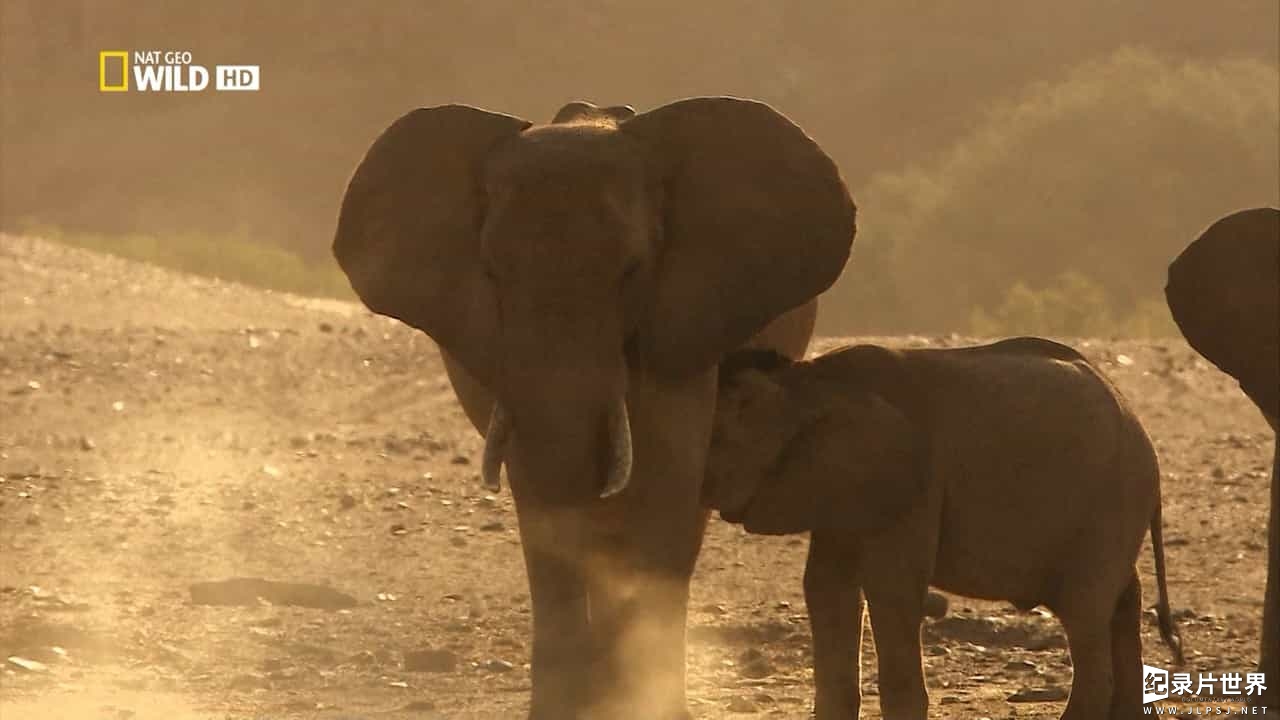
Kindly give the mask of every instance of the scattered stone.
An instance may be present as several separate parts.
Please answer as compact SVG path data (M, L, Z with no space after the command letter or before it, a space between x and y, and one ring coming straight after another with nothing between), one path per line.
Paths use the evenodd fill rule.
M514 669L514 665L512 663L499 659L493 659L486 662L482 667L490 672L499 673L504 673L509 672Z
M347 664L354 665L360 667L374 667L378 662L377 656L372 651L364 650L354 654L347 659Z
M1041 634L1032 637L1021 643L1022 647L1027 650L1036 652L1054 649L1065 649L1067 645L1065 638L1061 635L1049 634Z
M353 508L357 505L357 500L355 496L348 492L344 492L339 499L339 505L342 510L348 510Z
M320 322L318 326L319 331L323 333L332 333L334 328L333 329L333 325L327 322Z
M405 671L412 672L446 673L455 671L458 663L458 658L455 652L445 649L426 649L404 653L403 666Z
M774 669L768 658L759 649L751 648L743 652L738 659L739 673L744 677L752 679L762 679L770 676L774 673Z
M467 456L461 455L455 455L451 460L451 464L458 465L466 465L470 464L471 460Z
M245 673L234 676L230 681L229 686L234 690L251 690L268 687L269 683L266 677L262 675L251 673Z
M81 450L86 451L93 451L96 447L96 442L90 437L86 435L80 438L79 442Z
M489 532L498 532L505 529L505 525L500 521L493 521L482 524L479 528L480 531Z
M358 603L354 597L327 587L313 584L281 582L257 578L242 578L211 582L195 583L189 589L193 604L208 605L257 606L261 599L274 605L287 605L331 610L354 607Z
M399 536L405 535L408 531L406 527L403 523L394 523L389 528L392 535Z
M728 704L726 708L729 712L738 713L758 713L760 708L751 700L747 698L739 696L732 699Z
M1007 697L1008 702L1015 703L1048 702L1054 702L1067 699L1069 693L1067 689L1059 686L1052 686L1043 688L1029 689L1025 688Z
M17 656L10 656L6 659L9 664L28 672L37 673L43 673L48 671L48 666L41 662Z

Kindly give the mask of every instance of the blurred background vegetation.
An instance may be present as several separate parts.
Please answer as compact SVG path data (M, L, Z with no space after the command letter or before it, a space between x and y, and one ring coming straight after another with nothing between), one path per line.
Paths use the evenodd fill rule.
M853 261L824 304L820 331L839 334L923 332L1154 335L1172 332L1161 292L1167 262L1214 219L1242 207L1280 204L1280 4L1272 0L1074 0L1068 4L1043 0L724 0L579 3L575 0L447 2L229 2L189 4L108 0L4 0L0 14L0 226L195 271L293 291L343 296L350 292L327 254L337 208L348 175L373 137L393 119L411 107L459 101L544 121L568 99L631 104L642 110L693 94L731 94L765 99L804 126L837 160L860 208ZM119 50L190 50L197 64L259 64L261 93L102 94L97 91L97 52Z

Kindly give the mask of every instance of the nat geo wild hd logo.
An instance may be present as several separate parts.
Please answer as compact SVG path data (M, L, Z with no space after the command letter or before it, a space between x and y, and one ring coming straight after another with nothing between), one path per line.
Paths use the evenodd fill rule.
M209 89L211 81L215 91L258 91L260 87L260 67L256 65L215 65L211 71L205 66L192 63L192 53L188 51L137 50L99 51L99 92L202 92Z

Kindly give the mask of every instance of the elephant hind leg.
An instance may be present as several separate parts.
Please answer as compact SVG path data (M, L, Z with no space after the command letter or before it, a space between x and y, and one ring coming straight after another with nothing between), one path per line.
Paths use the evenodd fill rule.
M1073 669L1072 683L1068 703L1060 720L1084 720L1110 717L1115 681L1112 646L1112 621L1117 605L1114 601L1096 602L1098 595L1081 586L1077 591L1080 602L1066 603L1055 609L1063 625L1068 640Z
M1142 674L1141 617L1142 607L1140 579L1135 569L1118 602L1111 620L1113 690L1110 715L1110 720L1126 720L1141 716Z

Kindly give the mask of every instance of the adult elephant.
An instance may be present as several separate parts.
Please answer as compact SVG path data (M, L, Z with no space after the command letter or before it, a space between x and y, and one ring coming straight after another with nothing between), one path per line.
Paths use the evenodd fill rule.
M1280 430L1280 209L1257 208L1237 212L1215 222L1177 257L1170 266L1165 292L1170 310L1184 336L1195 350L1238 381L1245 394L1258 406L1275 432ZM1268 542L1268 570L1264 601L1259 670L1266 674L1268 691L1254 702L1280 709L1280 477L1280 445L1277 441L1272 469Z
M339 217L333 252L366 306L424 331L439 344L456 394L474 425L486 435L484 477L494 485L504 463L516 506L533 608L531 718L686 718L684 632L689 583L708 515L698 504L716 394L716 363L724 353L749 341L802 355L813 326L816 296L837 278L848 256L854 232L854 206L834 164L802 130L765 104L735 98L695 98L636 115L628 109L562 109L560 122L537 126L519 118L459 105L417 109L398 119L376 140L351 178Z

